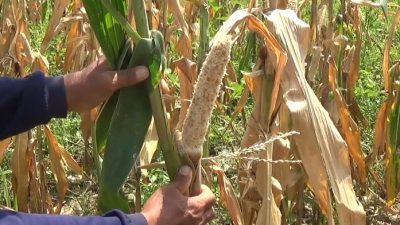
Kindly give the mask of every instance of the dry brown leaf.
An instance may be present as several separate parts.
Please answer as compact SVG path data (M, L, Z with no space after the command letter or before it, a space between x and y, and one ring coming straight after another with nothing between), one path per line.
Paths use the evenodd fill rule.
M356 43L354 47L354 54L352 58L353 59L349 64L349 69L347 79L347 97L346 95L347 102L348 106L349 104L349 109L353 117L356 121L361 122L364 126L368 126L368 121L363 115L357 102L355 96L355 85L359 78L360 63L361 59L362 41L362 34L361 17L360 12L358 7L355 7L354 18L354 24L357 37Z
M297 5L296 1L290 0L269 0L269 6L270 10L277 9L287 9L289 5L290 7L290 8L296 11L295 9L297 9Z
M156 128L154 123L154 119L153 118L149 126L142 148L140 152L139 161L140 159L140 166L144 166L150 164L157 149L158 141L158 137ZM142 175L147 176L147 170L143 169L142 170Z
M336 72L337 70L334 64L333 59L329 64L329 82L331 91L333 91L336 104L338 107L340 113L339 114L341 124L340 128L345 137L348 147L350 155L354 161L356 165L358 173L358 176L361 182L362 188L366 190L367 181L366 166L365 168L364 156L361 145L361 136L360 131L358 127L352 118L344 98L338 88L336 80L337 80Z
M377 115L377 117L374 132L375 130L374 137L374 146L372 151L366 158L366 164L369 165L374 162L377 156L382 154L386 152L386 146L387 122L387 118L390 111L390 109L393 104L395 100L394 98L388 98L382 105Z
M253 97L257 102L253 110L252 115L247 122L246 130L241 142L241 147L245 148L250 146L256 143L260 138L260 137L264 132L261 126L265 126L265 124L260 125L261 119L263 115L261 115L262 105L261 106L262 101L263 85L264 76L254 77L246 77L245 75L244 79L245 78L247 85L252 92Z
M227 66L227 74L229 79L233 82L238 82L238 80L234 67L232 62L229 62Z
M11 168L13 175L13 189L15 194L18 201L18 210L24 212L28 212L28 206L29 198L28 200L29 188L29 164L28 151L29 143L28 132L26 132L16 136L15 144L15 148L11 160Z
M42 7L42 1L34 0L26 0L27 8L28 9L27 12L29 20L34 22L36 23L40 22L42 15L41 16L42 10L41 5ZM0 0L0 4L1 6L1 2Z
M62 151L55 137L47 126L45 126L45 133L49 142L49 150L50 162L51 168L53 172L57 183L56 188L57 186L58 198L57 205L55 211L58 215L61 211L68 187L68 184L66 175L62 162Z
M196 63L195 63L190 60L185 58L182 58L172 63L172 68L176 70L180 83L180 93L181 107L179 115L179 120L176 127L179 130L181 130L184 121L190 104L190 99L192 99L192 95L195 83L197 79L198 74L197 73L197 67Z
M30 176L29 183L29 211L32 213L46 213L45 205L46 204L40 200L42 200L41 195L40 188L40 186L36 168L37 164L35 154L33 150L33 147L31 147L32 150L27 152L27 155L29 159L29 178ZM31 145L31 146L35 146L37 145L37 141L35 140Z
M178 21L179 25L183 30L184 35L188 37L189 37L189 27L184 18L184 9L181 5L179 0L168 0L168 8L172 10L174 14L174 18Z
M81 120L80 127L82 131L82 135L85 141L87 141L91 138L92 128L93 124L94 124L96 119L98 116L100 108L100 106L98 106L88 111L84 112L80 114Z
M192 48L192 42L190 37L184 34L180 37L180 38L176 46L176 49L179 55L190 60L192 60L193 51Z
M12 24L9 18L4 18L3 21L2 28L2 32L0 32L0 57L3 58L8 54L9 49L14 36L15 36L17 30L15 28L14 24Z
M271 180L272 194L275 203L278 208L281 206L281 203L284 198L283 193L282 186L278 180L276 178L271 175ZM273 172L273 167L272 170Z
M333 223L328 186L326 182L326 175L329 175L330 183L336 200L340 224L353 225L366 224L366 219L365 212L362 206L357 200L352 183L348 149L344 141L323 107L305 79L304 72L304 60L310 45L309 26L298 18L294 12L289 10L277 10L270 12L267 16L268 24L274 32L285 48L288 53L289 59L285 69L281 84L284 100L291 113L293 124L293 129L301 133L293 137L297 147L299 155L302 161L307 163L303 163L306 173L308 174L310 187L315 194L321 207L328 216L328 222Z
M272 167L271 163L259 162L257 163L256 178L256 182L257 188L259 192L263 199L261 208L258 213L256 225L267 225L265 224L274 225L281 225L281 214L279 209L275 201L272 190ZM259 153L259 159L272 160L272 144L268 144L264 150Z
M80 52L81 51L85 51L85 45L78 43L83 41L79 38L83 36L83 21L78 19L71 21L69 27L66 39L67 39L66 48L65 58L64 62L63 69L65 73L69 72L73 72L83 67L84 65L84 61L82 57L78 57ZM73 7L74 13L78 13L81 7L82 7L82 3L78 0L73 0Z
M311 51L311 60L307 76L308 81L312 82L313 84L315 81L315 79L319 70L319 67L322 55L322 50L324 50L320 47L313 47Z
M197 8L192 1L183 1L177 0L181 2L182 2L183 6L182 4L183 11L182 12L184 16L185 22L188 24L190 32L192 32L191 27L192 23L197 19L195 12L196 14Z
M243 219L243 213L240 206L239 202L236 196L231 183L227 177L226 176L223 170L219 166L215 165L211 167L213 171L217 176L219 188L221 195L221 200L225 208L227 209L230 216L232 220L235 225L245 225Z
M391 92L393 90L392 85L392 83L389 71L390 65L390 51L395 33L396 33L397 26L399 25L400 21L400 10L398 11L397 11L392 23L387 41L385 46L383 60L383 69L384 87L387 92Z
M34 53L31 48L28 38L26 34L22 32L20 32L17 37L16 49L15 48L17 58L23 67L32 65L32 64L34 60Z
M18 71L15 71L17 75L19 75L23 76L27 75L26 71L26 67L31 65L33 61L33 54L34 54L30 46L30 44L28 40L28 35L29 33L27 27L26 21L22 20L21 20L16 24L17 28L17 31L10 44L8 53L18 65Z
M41 54L37 52L34 52L34 58L32 66L32 71L40 70L41 71L45 74L48 74L49 68L49 63L47 59Z
M354 98L354 91L356 83L359 78L360 63L361 59L362 41L362 34L361 17L360 12L358 7L356 7L354 11L354 18L353 25L354 25L357 38L356 40L354 54L352 62L350 64L349 74L347 84L347 91L349 96L348 99Z
M42 55L46 51L51 40L54 36L55 34L56 28L59 24L62 17L65 9L68 5L70 2L70 0L55 0L54 5L54 7L52 11L52 16L50 20L43 40L40 48L40 52Z
M46 126L45 127L46 136L49 138L50 145L53 147L57 147L57 151L59 150L63 160L68 167L74 172L82 175L83 171L82 169L72 156L63 148L60 145L55 137L52 133L50 129Z
M272 159L275 160L287 160L289 159L290 151L290 141L286 139L277 139L273 144L273 154ZM286 187L289 182L291 182L290 175L289 177L290 171L290 166L289 166L285 164L274 164L273 166L272 173L273 177L275 177L281 184L284 191Z
M11 142L11 138L6 138L8 139L5 139L1 141L0 142L0 166L2 162L9 146Z

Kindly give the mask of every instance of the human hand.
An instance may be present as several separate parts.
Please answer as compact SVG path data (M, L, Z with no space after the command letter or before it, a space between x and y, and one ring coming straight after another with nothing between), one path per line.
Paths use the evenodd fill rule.
M117 90L121 88L134 85L146 79L149 73L147 68L143 66L136 67L136 68L118 71L114 71L110 70L107 61L102 57L99 61L95 61L85 68L83 70L68 74L64 76L64 83L66 92L68 109L69 111L82 112L92 109L108 98Z
M203 185L202 187L202 191L198 196L188 197L183 194L188 191L192 177L192 170L187 166L183 166L180 170L175 180L169 185L159 188L150 198L146 203L141 213L144 215L149 225L205 225L215 216L212 207L215 203L215 196L207 186Z

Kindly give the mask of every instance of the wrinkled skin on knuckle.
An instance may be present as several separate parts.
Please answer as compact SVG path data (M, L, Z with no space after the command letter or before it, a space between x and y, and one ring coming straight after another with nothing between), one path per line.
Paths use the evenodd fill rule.
M192 201L190 204L189 209L188 207L188 212L191 217L192 218L197 220L197 219L201 220L205 211L202 203L198 201Z

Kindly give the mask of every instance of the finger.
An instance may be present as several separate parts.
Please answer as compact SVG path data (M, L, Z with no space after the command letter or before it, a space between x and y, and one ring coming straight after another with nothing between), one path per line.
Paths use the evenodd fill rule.
M213 209L214 208L210 208L207 212L204 213L201 224L203 225L203 224L205 225L209 223L214 217L215 215L215 213Z
M149 75L148 69L147 68L143 66L139 66L132 69L128 69L119 71L109 71L110 76L114 76L112 82L114 90L116 90L125 87L134 85L146 79Z
M106 58L104 57L106 56L100 56L98 59L92 62L91 63L87 68L89 68L91 70L98 69L96 70L104 71L108 69L109 69L108 62Z
M105 56L103 55L104 56L100 56L97 61L97 67L100 68L105 69L109 68L109 64Z
M172 184L173 185L183 194L188 191L191 182L192 176L192 171L190 167L185 165L181 167L178 174L176 175L175 179Z
M201 191L200 195L196 196L190 198L189 201L193 202L196 204L200 204L200 207L204 208L204 210L208 210L209 209L214 205L216 201L215 196L211 190L205 185L202 185L202 193Z

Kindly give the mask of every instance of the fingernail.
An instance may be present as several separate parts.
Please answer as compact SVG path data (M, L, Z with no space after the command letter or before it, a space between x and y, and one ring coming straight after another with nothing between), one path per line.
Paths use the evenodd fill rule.
M143 80L147 78L149 74L148 69L146 67L142 66L138 67L136 69L136 74L138 79Z
M191 170L192 169L188 166L185 165L180 168L179 173L184 176L186 176L190 174Z

